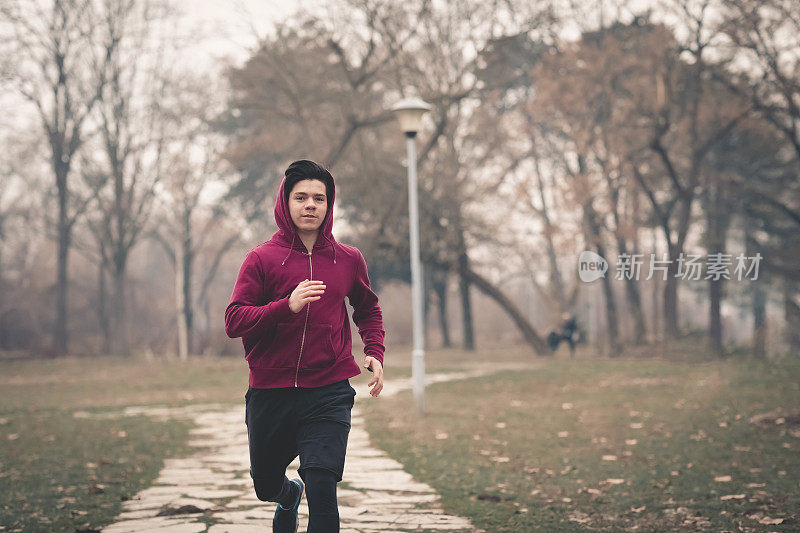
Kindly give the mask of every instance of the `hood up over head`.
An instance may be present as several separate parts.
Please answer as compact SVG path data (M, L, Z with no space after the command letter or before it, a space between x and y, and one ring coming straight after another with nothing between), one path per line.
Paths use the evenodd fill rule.
M286 185L286 176L281 182L275 203L274 215L279 231L273 235L272 240L281 245L289 247L289 251L281 264L284 265L290 254L294 249L306 253L306 249L299 237L297 230L292 220L287 200L288 193L285 189ZM314 250L331 245L333 252L333 262L336 263L336 242L332 234L334 201L335 197L335 185L331 175L330 187L326 187L327 193L327 210L319 231L316 242L313 247Z

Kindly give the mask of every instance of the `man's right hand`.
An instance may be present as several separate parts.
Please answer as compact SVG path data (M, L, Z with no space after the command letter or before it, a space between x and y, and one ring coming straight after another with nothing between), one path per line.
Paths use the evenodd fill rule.
M309 303L320 299L326 287L322 281L309 280L307 279L298 284L298 285L289 297L289 306L291 311L295 314L299 312Z

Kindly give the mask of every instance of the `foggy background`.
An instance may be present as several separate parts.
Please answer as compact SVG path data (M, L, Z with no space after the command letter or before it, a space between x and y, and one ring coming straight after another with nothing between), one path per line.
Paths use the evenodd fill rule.
M654 353L679 336L696 336L699 358L742 352L765 358L797 352L800 341L798 234L800 227L800 6L792 0L673 0L647 2L409 1L370 0L296 3L290 10L275 3L130 0L7 1L0 9L0 349L6 358L74 354L123 354L161 356L241 353L240 341L226 338L222 320L238 269L246 253L276 232L272 203L286 165L303 157L328 165L337 182L335 238L362 249L383 308L389 349L411 344L406 165L404 139L389 109L404 96L418 96L433 105L418 136L422 254L427 302L428 348L530 345L532 354L549 355L546 338L571 313L591 354ZM587 249L609 260L607 277L587 284L578 278L578 255ZM619 254L644 254L640 279L615 279ZM731 255L730 279L706 279L705 257L717 253ZM699 280L679 279L680 254L700 255L705 263ZM735 279L736 255L762 256L757 279ZM651 255L670 261L669 277L646 280Z

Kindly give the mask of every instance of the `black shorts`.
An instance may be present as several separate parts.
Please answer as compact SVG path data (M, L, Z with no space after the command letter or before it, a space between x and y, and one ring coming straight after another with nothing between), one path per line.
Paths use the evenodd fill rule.
M283 477L289 464L299 455L300 461L299 475L305 480L304 470L312 467L325 469L335 473L338 482L342 480L347 442L351 424L351 411L356 393L347 379L326 386L314 388L300 388L296 387L264 389L249 388L245 396L247 425L251 466L250 475L255 480L273 480Z

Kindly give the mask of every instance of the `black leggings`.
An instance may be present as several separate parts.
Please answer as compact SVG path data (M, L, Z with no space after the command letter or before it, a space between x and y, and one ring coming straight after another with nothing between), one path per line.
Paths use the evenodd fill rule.
M335 474L328 470L310 467L304 471L304 478L309 509L309 518L308 533L338 533L340 524L337 501L337 483Z
M306 487L306 496L309 508L309 533L339 533L339 518L337 500L337 482L335 473L325 469L310 467L300 472ZM257 496L263 501L271 501L280 503L286 507L292 506L297 499L296 490L288 479L284 477L282 485L277 491L274 487L268 487L260 480L256 480L255 489Z

